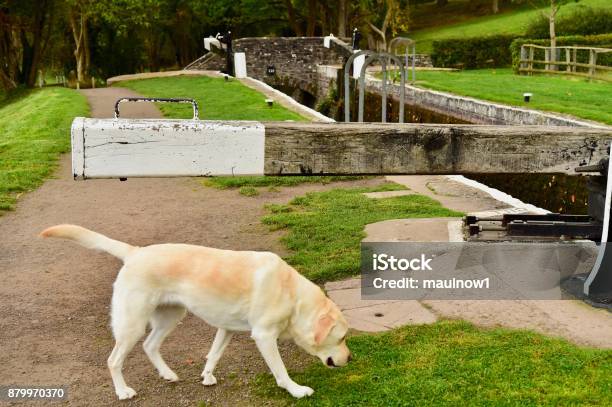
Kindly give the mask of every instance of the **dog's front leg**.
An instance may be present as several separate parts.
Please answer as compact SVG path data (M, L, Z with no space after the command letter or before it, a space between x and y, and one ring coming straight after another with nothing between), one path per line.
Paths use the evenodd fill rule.
M252 335L259 350L275 378L278 386L287 390L293 396L297 398L312 395L314 391L309 387L300 385L296 383L290 378L280 355L277 344L278 334L267 332L264 330L253 330Z

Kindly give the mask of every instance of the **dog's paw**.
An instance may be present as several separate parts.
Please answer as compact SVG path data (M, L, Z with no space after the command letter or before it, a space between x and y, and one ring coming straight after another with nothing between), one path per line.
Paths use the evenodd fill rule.
M135 390L129 387L126 387L122 389L116 389L116 393L119 399L122 400L130 399L134 397L137 394Z
M170 382L175 382L179 381L179 376L178 378L177 374L170 370L171 371L164 372L160 372L160 377Z
M211 373L210 375L206 375L205 374L204 379L202 382L203 385L207 386L211 386L217 384L217 380Z
M307 386L303 386L295 385L297 386L287 389L290 394L294 397L297 398L301 398L312 395L315 391L313 389Z

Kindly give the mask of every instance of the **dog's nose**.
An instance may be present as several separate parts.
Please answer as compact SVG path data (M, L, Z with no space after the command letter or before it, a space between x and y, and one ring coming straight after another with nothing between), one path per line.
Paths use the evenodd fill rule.
M350 362L352 359L352 355L350 352L347 359L347 362Z
M336 366L332 358L333 357L328 357L326 361L327 366L334 367Z

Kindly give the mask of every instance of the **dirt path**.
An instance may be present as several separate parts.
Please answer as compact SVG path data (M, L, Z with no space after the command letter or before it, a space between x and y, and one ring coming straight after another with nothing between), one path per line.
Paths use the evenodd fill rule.
M91 117L98 118L110 118L114 117L114 107L115 103L119 98L126 97L141 97L143 96L127 88L115 87L107 87L109 88L89 89L80 91L87 97L90 105ZM159 118L163 117L162 113L156 108L155 104L151 103L132 103L126 102L121 104L120 109L121 117L128 118Z
M121 263L109 255L88 250L66 241L40 239L35 236L44 228L59 223L75 223L136 245L166 242L181 242L233 249L272 250L283 254L276 235L269 234L259 223L266 202L282 203L297 195L334 186L308 185L282 189L278 192L265 192L257 197L243 197L234 190L222 191L203 187L197 178L158 179L100 180L76 182L71 179L69 156L63 156L57 178L47 181L42 187L20 199L15 211L0 217L0 347L0 384L35 385L69 385L69 405L149 405L154 406L197 405L201 400L213 405L251 405L260 403L250 391L248 384L258 373L268 371L248 334L239 334L233 340L218 367L218 386L201 386L199 375L215 331L199 320L189 315L163 345L162 352L182 381L169 385L159 378L139 345L126 361L125 379L139 393L135 401L117 403L106 366L106 360L113 344L109 327L108 309L113 281ZM90 97L95 97L91 111L99 117L111 116L114 99L130 94L119 88L83 91ZM283 345L282 352L289 369L296 369L313 359L291 345ZM132 113L152 117L156 110L147 104L134 104ZM342 184L376 184L380 179Z

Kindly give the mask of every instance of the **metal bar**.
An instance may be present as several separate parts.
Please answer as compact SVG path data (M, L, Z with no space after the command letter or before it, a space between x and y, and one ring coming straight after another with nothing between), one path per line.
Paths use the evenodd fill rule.
M610 214L612 195L612 166L608 166L606 181L606 193L604 201L604 207L603 228L601 236L601 243L596 261L589 275L585 281L583 287L583 293L588 296L594 294L609 291L612 286L612 245L607 245L610 241L609 228L610 230L611 212Z
M381 122L385 123L387 115L387 67L386 60L384 57L381 61L383 79L382 80L382 89L381 110Z
M197 102L193 99L185 98L140 98L133 97L129 98L122 98L118 99L115 103L114 110L114 117L119 118L120 116L119 105L124 102L151 102L158 103L156 102L169 103L188 103L192 104L193 110L193 120L199 120L199 111Z
M344 95L345 103L345 122L350 122L350 86L349 82L350 78L350 70L353 63L356 58L362 55L369 55L375 52L368 50L363 50L355 53L350 56L347 61L344 68L344 83L345 91Z
M501 220L503 225L516 221L520 221L531 222L536 221L559 222L582 222L587 223L593 220L590 216L586 215L553 214L543 214L539 215L523 214L504 214ZM488 218L478 219L484 221L490 220Z
M387 58L392 60L397 64L401 71L402 75L401 75L400 100L400 113L399 122L403 124L405 95L405 68L400 58L389 53L383 52L378 53L372 53L365 61L361 69L359 79L359 116L358 121L363 123L363 109L365 93L365 76L366 70L370 63L375 60L382 60L382 58Z
M515 221L506 225L508 235L513 236L561 236L582 237L588 239L599 239L602 234L602 224L594 222L590 223L576 222L557 222L535 221L523 222Z
M413 83L416 82L416 42L413 42L412 51L412 81Z

